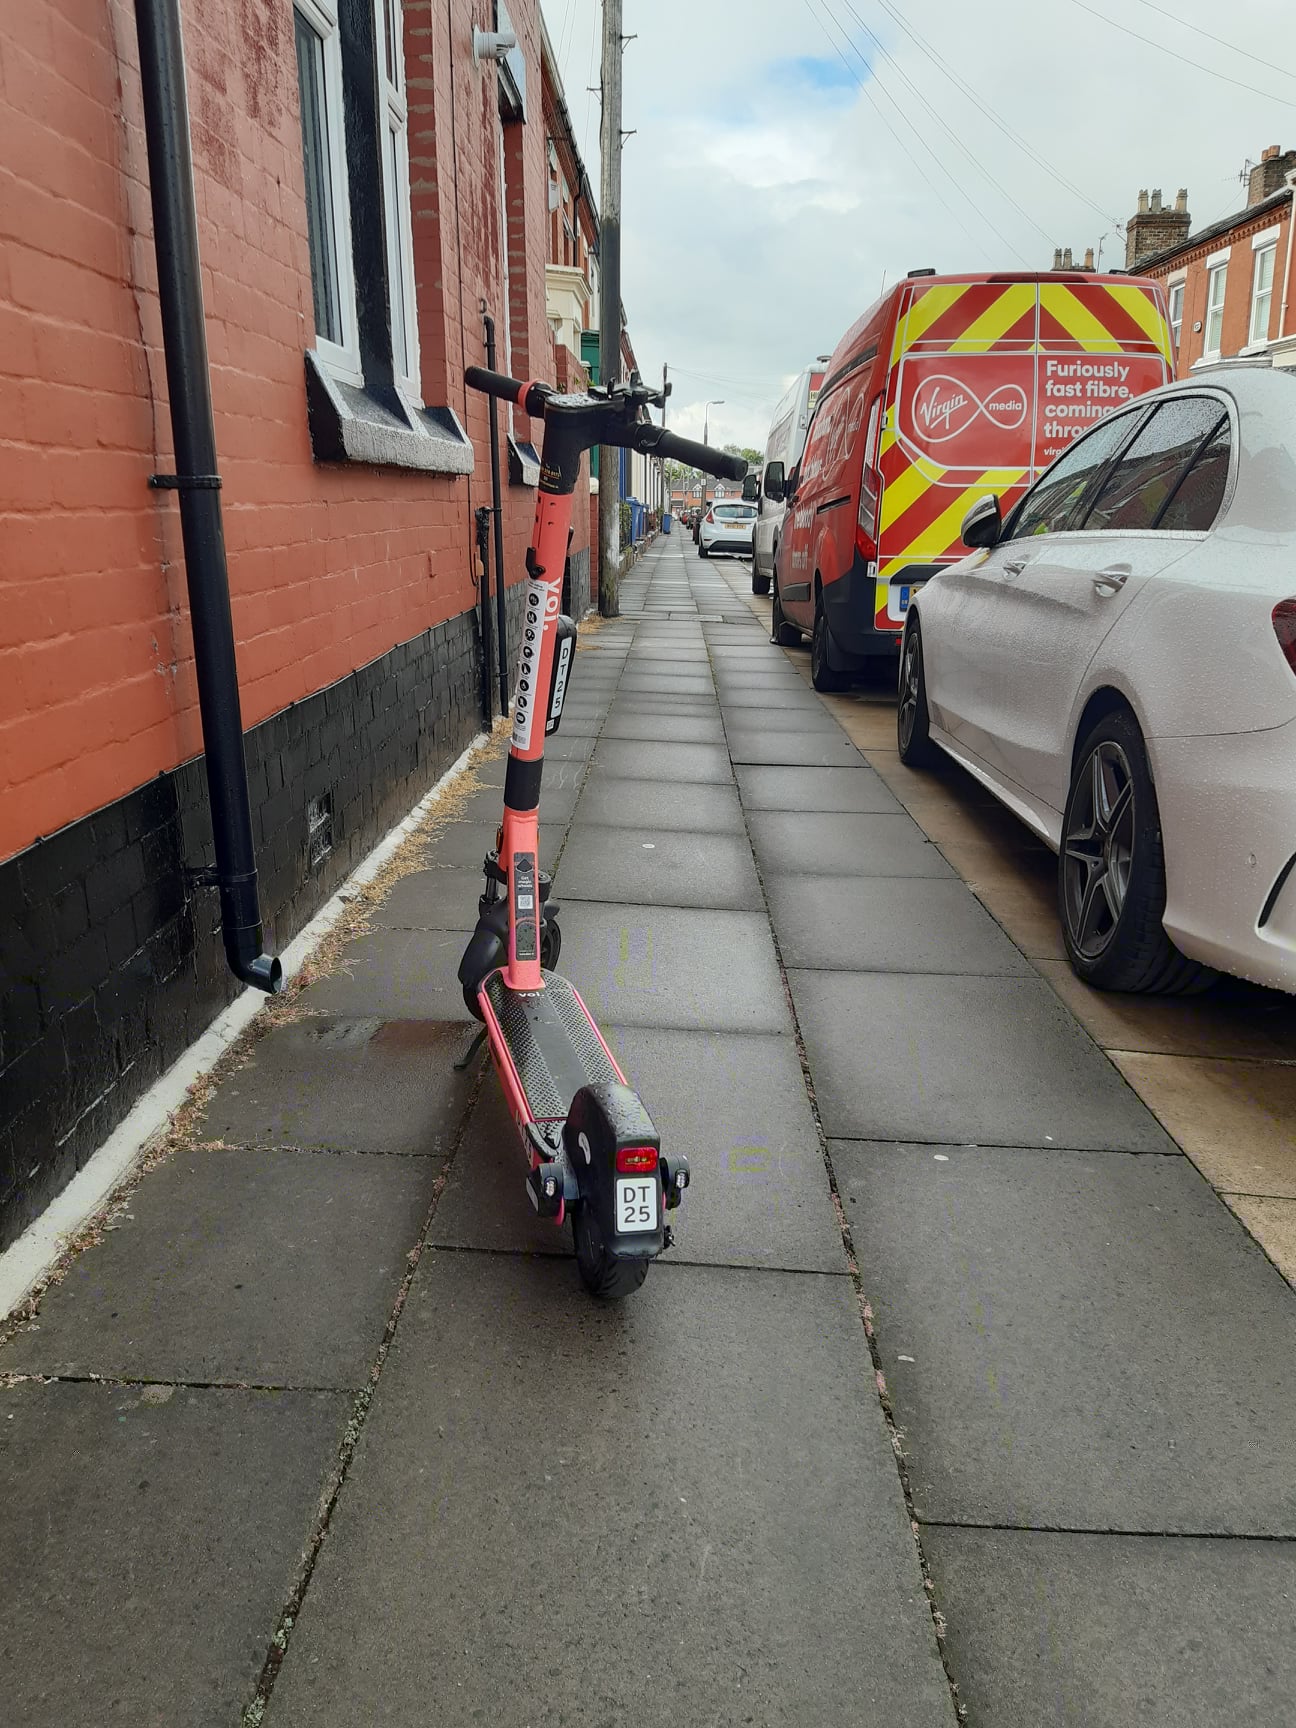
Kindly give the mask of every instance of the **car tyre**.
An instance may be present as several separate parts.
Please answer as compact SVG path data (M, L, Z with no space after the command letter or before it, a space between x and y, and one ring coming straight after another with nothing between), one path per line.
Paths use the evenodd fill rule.
M773 582L771 642L781 647L791 647L799 645L801 638L801 631L786 619L782 609L776 575Z
M770 594L771 584L770 575L759 573L756 567L754 550L752 556L751 590L754 595L762 596Z
M1097 988L1131 993L1192 994L1210 986L1214 971L1182 954L1164 931L1166 888L1163 840L1155 788L1143 736L1131 712L1119 708L1098 721L1080 746L1064 813L1058 861L1058 904L1067 955L1078 978Z
M848 681L845 676L832 669L829 660L830 631L823 604L821 592L816 592L814 621L811 643L811 679L814 689L822 693L839 692L846 688Z
M929 714L920 628L915 617L910 623L904 639L899 670L897 716L897 746L901 761L911 769L934 768L940 755L939 748L931 739Z
M710 556L707 546L699 540L698 547L699 556L704 559Z

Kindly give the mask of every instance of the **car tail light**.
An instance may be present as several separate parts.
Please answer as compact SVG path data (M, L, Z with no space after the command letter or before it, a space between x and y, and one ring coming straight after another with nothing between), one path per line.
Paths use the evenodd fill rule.
M1273 609L1272 622L1281 649L1292 671L1296 674L1296 597L1281 602Z
M618 1149L615 1161L617 1173L623 1175L638 1175L651 1174L658 1169L658 1149L651 1147L630 1147Z
M705 520L713 525L715 521L714 511L709 509L706 516Z

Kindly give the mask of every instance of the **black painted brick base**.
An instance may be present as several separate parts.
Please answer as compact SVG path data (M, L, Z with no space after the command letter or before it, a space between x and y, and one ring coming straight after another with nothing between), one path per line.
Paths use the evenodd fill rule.
M213 857L204 763L199 757L0 864L0 1249L58 1193L146 1090L240 990L224 964L215 891L189 888L184 873ZM475 612L453 618L259 725L245 739L267 948L281 950L375 844L461 753L482 725L480 639ZM321 798L331 799L331 852L311 867L307 808ZM509 636L515 642L525 583L508 591Z

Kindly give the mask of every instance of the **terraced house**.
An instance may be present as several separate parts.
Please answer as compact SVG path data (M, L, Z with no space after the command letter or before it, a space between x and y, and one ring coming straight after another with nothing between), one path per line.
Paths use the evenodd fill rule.
M496 450L501 511L495 519L487 404L464 387L465 367L486 361L489 322L501 369L554 381L561 368L545 292L554 210L538 0L99 0L28 0L7 10L0 46L0 443L0 1247L19 1233L239 987L226 961L254 976L483 727L500 622L481 579L520 575L539 469L528 421L502 413ZM222 821L239 804L237 784L220 788L215 834L207 778L211 727L246 736L248 840L260 879L221 859ZM191 523L227 584L235 662L219 653L200 707L195 644L226 606L219 579L192 618ZM209 386L217 465L205 474L172 412L201 421ZM590 595L588 535L573 542L569 602L581 612ZM175 88L187 88L192 178L175 125ZM176 234L156 231L158 195L173 196ZM183 270L186 219L202 262L193 281ZM192 294L180 312L164 317L168 281ZM593 212L580 214L584 253L597 241Z

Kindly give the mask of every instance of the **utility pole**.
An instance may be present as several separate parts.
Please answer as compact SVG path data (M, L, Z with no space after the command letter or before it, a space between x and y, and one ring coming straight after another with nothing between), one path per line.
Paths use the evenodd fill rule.
M603 0L600 226L600 384L609 391L621 378L621 244L620 225L622 126L622 0ZM620 450L604 446L600 452L599 519L599 613L606 618L619 615L620 531Z
M661 500L658 518L663 521L671 506L670 487L666 477L665 461L660 462ZM668 381L668 366L663 362L662 407L662 428L666 429L667 419L667 401L671 392L671 387Z

